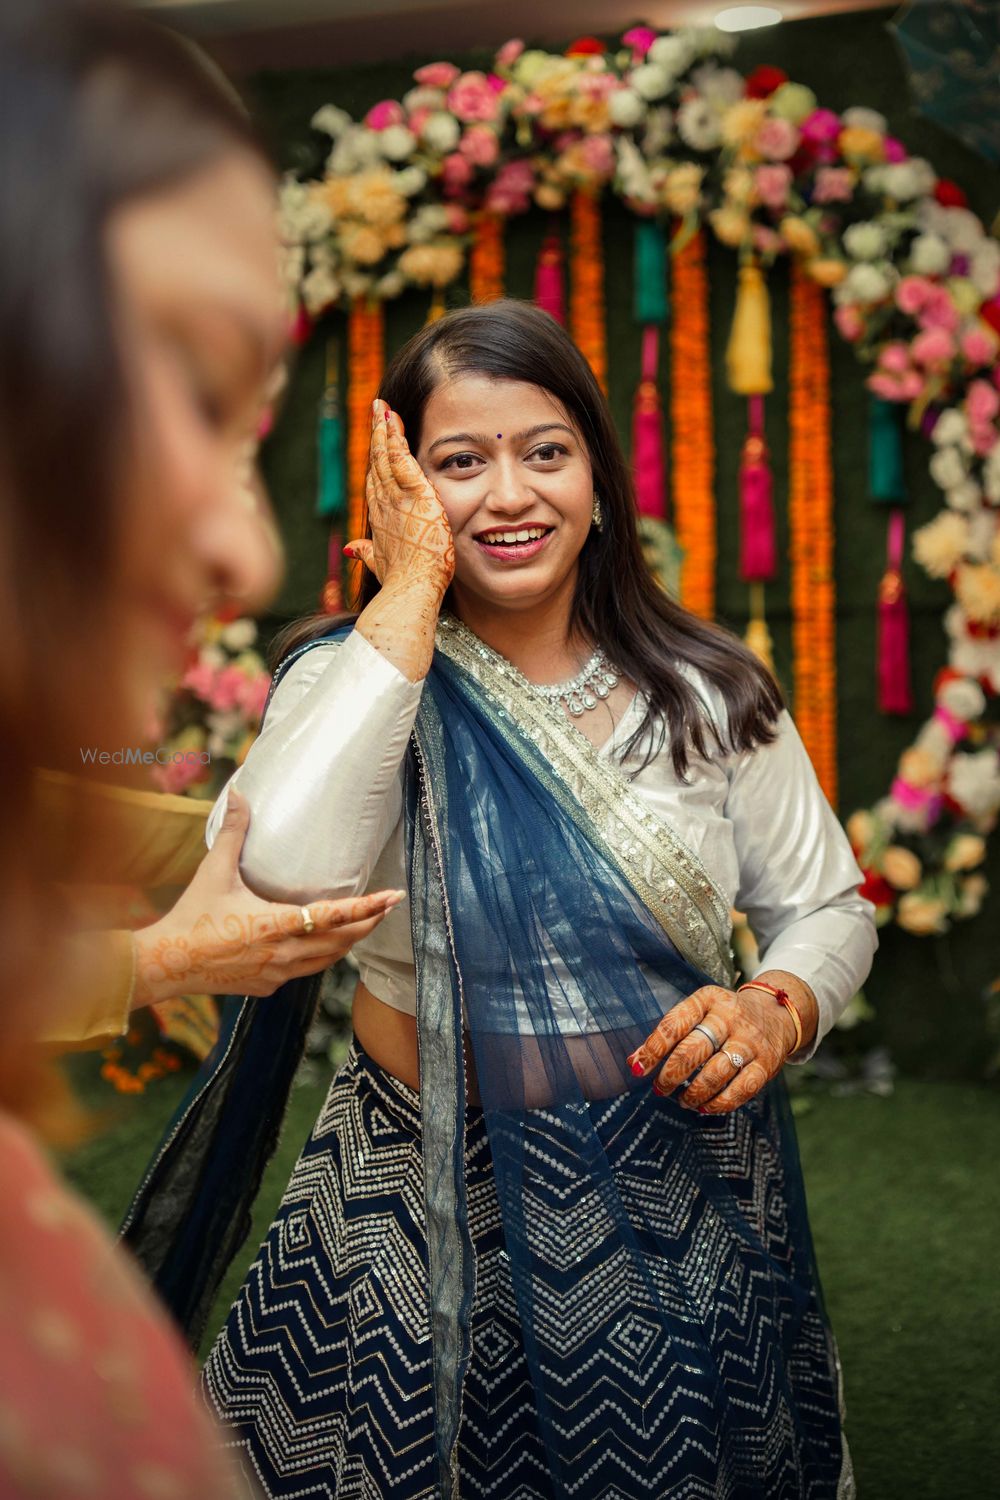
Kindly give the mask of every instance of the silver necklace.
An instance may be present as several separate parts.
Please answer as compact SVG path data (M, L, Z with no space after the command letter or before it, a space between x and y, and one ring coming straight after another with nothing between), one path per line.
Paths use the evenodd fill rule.
M572 715L580 717L585 711L594 709L620 681L620 673L608 660L603 650L598 648L575 677L556 684L530 684L534 691L554 704L564 702Z

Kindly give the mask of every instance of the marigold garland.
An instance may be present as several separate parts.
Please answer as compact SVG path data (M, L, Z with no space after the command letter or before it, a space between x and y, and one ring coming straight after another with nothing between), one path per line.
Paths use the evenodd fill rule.
M604 265L600 203L596 194L580 190L572 195L570 202L570 243L571 267L569 308L570 334L587 359L603 392L607 394L607 350L605 320Z
M669 329L671 363L670 404L673 440L672 481L672 505L676 537L684 555L681 570L681 603L703 618L714 617L716 557L715 453L712 404L706 238L700 229L672 256L672 316Z
M372 405L384 370L384 308L383 303L357 298L351 306L348 321L348 388L346 405L348 421L347 453L348 481L348 539L364 538L367 523L367 510L364 493L370 443ZM349 564L348 575L353 586L349 591L352 595L362 576L363 564L355 561Z
M830 376L824 291L793 261L790 283L789 338L789 536L790 540L794 710L796 722L826 796L835 808L837 803L836 673L833 486L830 446Z
M482 304L501 298L504 294L505 269L504 219L494 213L483 213L477 217L469 260L469 275L470 297L473 304Z

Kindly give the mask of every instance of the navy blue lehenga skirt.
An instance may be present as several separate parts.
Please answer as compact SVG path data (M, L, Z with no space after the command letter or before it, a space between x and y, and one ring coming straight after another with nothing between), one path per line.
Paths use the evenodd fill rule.
M691 1333L712 1343L735 1422L725 1421L684 1378L683 1350L661 1348L589 1229L586 1183L552 1188L552 1201L528 1200L529 1211L548 1216L565 1257L567 1234L593 1309L596 1283L602 1311L598 1326L575 1315L572 1290L541 1319L548 1375L557 1391L565 1479L557 1487L541 1440L501 1225L483 1111L469 1106L466 1129L466 1178L476 1269L471 1360L464 1387L459 1447L461 1496L496 1500L661 1500L833 1500L853 1493L841 1431L835 1351L814 1290L792 1307L779 1265L790 1256L778 1143L765 1095L730 1116L694 1119L668 1098L651 1118L633 1093L589 1104L621 1194L650 1243L650 1267L666 1298L698 1324ZM338 1497L343 1500L434 1500L437 1496L418 1093L380 1068L354 1040L287 1188L280 1209L206 1363L201 1388L250 1480L268 1497ZM738 1203L746 1234L723 1204L691 1195L683 1142L697 1123L700 1149L714 1150L728 1203ZM556 1116L530 1110L528 1153L545 1157L545 1180L558 1183L559 1142ZM626 1430L616 1414L615 1390L640 1379L649 1391L641 1431Z

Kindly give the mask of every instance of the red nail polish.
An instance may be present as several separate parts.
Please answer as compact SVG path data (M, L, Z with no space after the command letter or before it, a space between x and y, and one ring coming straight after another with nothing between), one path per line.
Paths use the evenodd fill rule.
M634 1060L631 1064L631 1071L636 1076L641 1076L645 1071L644 1065L639 1060Z
M698 1107L698 1113L705 1115L709 1113L707 1109L703 1107Z
M391 410L387 405L384 414L384 418L387 424L389 422L391 415Z
M653 1093L660 1097L666 1097L668 1092L668 1091L660 1088L655 1081L652 1087Z
M343 555L348 557L352 557L355 555L353 549L350 545L345 545L342 550Z

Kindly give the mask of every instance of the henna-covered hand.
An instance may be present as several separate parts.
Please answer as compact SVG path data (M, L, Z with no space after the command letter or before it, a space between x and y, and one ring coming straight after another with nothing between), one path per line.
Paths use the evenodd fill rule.
M665 1015L645 1043L626 1059L637 1073L657 1070L652 1084L656 1093L669 1094L697 1073L677 1099L683 1106L711 1114L727 1113L750 1101L779 1071L796 1045L795 1025L787 1009L766 991L745 990L739 993L710 984L694 992ZM773 986L785 989L801 1015L805 1044L816 1035L819 1008L811 988L796 976L780 971L768 971L755 977ZM702 1023L720 1043L718 1052L707 1035L692 1028ZM741 1067L735 1067L726 1053L745 1059Z
M192 993L270 995L286 980L322 971L347 953L354 944L370 933L403 894L387 890L354 898L309 902L314 931L306 935L301 907L265 901L248 890L239 873L239 856L249 822L249 804L238 791L230 789L226 815L216 839L181 898L161 920L136 932L136 979L132 1003L134 1008L168 998Z

